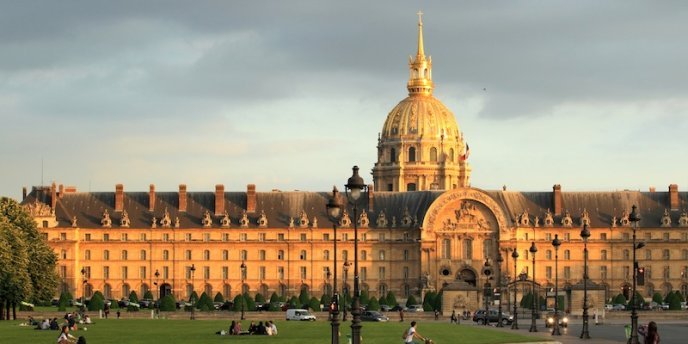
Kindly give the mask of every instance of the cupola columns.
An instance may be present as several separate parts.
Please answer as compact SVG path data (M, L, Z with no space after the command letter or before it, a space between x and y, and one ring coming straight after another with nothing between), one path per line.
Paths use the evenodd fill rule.
M417 95L431 95L434 87L432 80L432 64L430 56L426 59L424 51L423 33L422 12L418 12L419 19L418 24L418 47L415 59L409 57L409 63L410 75L407 87L410 96Z

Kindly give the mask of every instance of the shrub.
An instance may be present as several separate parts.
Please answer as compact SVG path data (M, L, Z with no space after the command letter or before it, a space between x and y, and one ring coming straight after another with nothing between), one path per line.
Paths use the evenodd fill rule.
M244 293L243 296L245 300L246 304L246 309L250 311L255 311L256 309L256 303L253 298L252 299L248 293Z
M215 296L214 298L214 302L217 302L224 303L225 300L222 294L223 293L218 292Z
M327 294L323 294L320 300L320 304L321 304L324 306L329 307L332 301L332 297L331 296Z
M613 299L613 303L616 304L626 304L626 300L627 301L624 295L620 293Z
M394 294L390 291L387 293L386 300L386 304L393 307L397 305L398 303Z
M443 292L441 292L436 295L435 300L433 306L435 310L441 311L442 307Z
M195 306L197 309L207 311L214 310L214 306L212 301L208 295L207 295L204 291Z
M364 305L368 305L369 301L369 295L367 291L366 290L362 290L360 293L360 296L359 301L362 306Z
M270 303L281 302L280 297L275 293L277 292L273 292L273 293L270 298Z
M197 302L199 300L198 293L197 295L196 291L193 291L190 296L189 299L189 301L191 304L193 299L193 303Z
M520 302L520 307L525 308L531 309L532 307L533 298L533 294L530 292L525 295L522 298Z
M265 298L261 293L257 293L254 298L256 303L259 304L264 304L266 302Z
M683 295L679 290L675 290L674 292L677 297L678 298L680 302L686 302L686 301Z
M417 302L414 296L412 295L410 295L407 299L406 306L409 307L409 306L417 304Z
M66 309L69 303L69 300L71 300L71 295L67 292L62 292L60 295L60 297L58 303L58 310L61 311L66 311Z
M310 302L310 297L307 289L301 289L301 291L299 295L299 299L300 305L303 305L308 304L309 300Z
M270 302L268 310L272 312L279 311L281 311L281 307L279 305L279 301L275 302Z
M289 308L295 308L299 307L299 301L296 296L292 296L288 302Z
M147 290L144 294L143 298L149 300L155 299L154 298L154 297L151 291L152 290Z
M369 301L367 308L368 310L375 311L379 311L380 309L380 305L378 300L374 297L372 297Z
M91 311L96 311L104 309L104 298L102 294L102 293L98 292L95 292L90 301L88 305L88 310Z
M313 310L318 312L322 309L320 309L320 304L319 300L315 297L312 297L309 301L308 306L309 304L309 308Z
M433 311L434 309L434 304L436 296L437 296L435 292L429 292L425 294L425 297L423 303L423 310L426 311Z
M235 296L233 302L233 309L235 312L239 312L242 310L242 306L243 304L244 310L247 310L246 304L243 295L239 294Z
M668 298L669 310L681 310L681 302L677 294L673 292L670 292Z
M129 295L129 301L131 302L138 303L139 301L137 294L135 291L131 291Z
M176 311L176 301L173 295L171 294L164 296L160 301L160 305L159 307L160 311Z
M662 295L658 292L655 292L652 297L652 301L658 304L662 304L664 300L663 299Z

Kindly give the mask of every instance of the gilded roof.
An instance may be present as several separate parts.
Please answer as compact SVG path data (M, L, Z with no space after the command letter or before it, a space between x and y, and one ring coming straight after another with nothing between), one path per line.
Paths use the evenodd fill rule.
M439 139L443 134L445 140L458 138L460 133L458 125L452 112L440 101L432 95L427 96L417 95L407 97L395 106L388 115L383 127L382 134L382 139L398 138L402 136L414 135L425 138L434 139Z

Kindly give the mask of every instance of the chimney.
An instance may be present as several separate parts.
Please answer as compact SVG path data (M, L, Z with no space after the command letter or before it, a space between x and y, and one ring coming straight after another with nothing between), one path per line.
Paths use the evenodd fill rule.
M373 213L374 211L374 185L370 184L372 185L368 185L368 212Z
M149 211L153 212L155 208L155 202L156 198L155 191L155 186L154 184L150 184L149 189Z
M224 203L224 185L220 184L217 184L215 189L215 215L220 215L224 213L225 204Z
M256 188L255 184L248 184L247 187L247 200L246 209L247 213L255 213L256 209Z
M27 187L23 187L22 190L22 200L25 200L27 196Z
M179 192L178 197L179 195L178 207L180 212L186 212L187 210L187 195L186 190L187 188L185 184L180 184L179 187Z
M553 202L552 206L554 214L555 215L561 215L562 211L562 203L561 192L561 188L560 184L555 184L553 187Z
M656 188L654 186L650 186L649 188L649 192L651 193L655 193L656 192Z
M670 209L673 211L679 210L678 184L670 184L669 187L669 199Z
M53 182L50 189L51 191L51 207L54 211L56 207L57 197L56 193L57 191L55 182Z
M59 191L58 196L60 199L63 198L64 194L64 186L65 185L61 184L59 186Z
M123 184L116 184L115 199L115 211L118 212L122 212L123 210Z

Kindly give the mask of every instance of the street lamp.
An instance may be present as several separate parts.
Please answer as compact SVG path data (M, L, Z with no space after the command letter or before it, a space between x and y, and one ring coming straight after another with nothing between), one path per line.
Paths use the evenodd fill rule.
M82 300L80 310L81 308L82 312L85 306L85 291L87 280L85 274L86 276L86 271L85 267L82 267L81 272L80 270L82 277Z
M587 241L591 234L587 223L585 223L580 233L581 238L583 239L584 245L584 260L583 283L584 287L583 310L583 324L582 331L580 337L582 339L590 339L589 331L588 300L587 290L588 270L587 264L588 262L588 256Z
M247 268L245 262L242 261L241 266L240 264L241 274L241 314L240 318L241 320L245 320L245 309L246 299L244 293L244 287L246 275L246 270Z
M536 300L538 296L535 291L536 290L535 273L535 257L537 250L537 248L534 241L532 241L529 250L532 257L532 296L533 294L531 309L531 325L528 332L538 332L536 324Z
M485 311L484 320L484 325L489 326L489 310L488 297L491 286L489 281L491 278L492 271L491 269L491 265L488 258L486 258L483 268L483 274L485 275L486 281L485 279L484 290Z
M352 344L361 344L361 320L359 280L358 257L358 203L363 192L367 191L367 187L364 182L363 178L358 175L359 170L358 166L354 166L352 175L348 180L345 189L349 204L353 206L354 224L354 289L353 293L352 318L351 331L352 337Z
M514 265L514 284L513 291L514 289L513 316L513 320L512 324L511 329L518 330L518 325L517 302L517 284L518 279L517 272L517 261L519 254L516 248L514 248L511 255L513 259Z
M334 269L333 295L330 307L331 315L331 344L339 344L339 296L337 288L337 240L337 224L341 215L341 205L338 199L338 191L335 185L332 191L332 195L327 204L326 203L327 214L333 225L333 237L334 259L333 263ZM327 271L328 281L330 276L330 275L329 267Z
M344 279L344 284L343 289L345 297L344 297L343 318L342 320L345 321L347 320L347 305L346 294L347 296L349 291L347 286L348 272L349 268L352 264L348 261L345 261L343 265Z
M196 269L194 264L193 263L190 269L192 281L192 292L190 296L191 296L191 313L190 320L195 320L195 298L193 297L193 293L195 289L194 283L195 271Z
M160 287L158 283L159 278L160 274L157 268L154 274L156 280L154 284L156 286L157 292L157 299L155 303L155 307L156 313L157 315L159 313L160 295Z
M631 213L627 219L632 223L633 237L633 279L631 299L632 300L631 325L631 334L628 343L633 344L639 344L638 333L638 323L637 304L636 291L637 269L636 249L644 247L644 243L640 243L636 246L636 234L638 223L641 219L640 215L637 211L637 206L633 204Z
M499 297L498 302L499 300L498 309L498 322L496 326L499 327L503 327L502 321L503 315L502 311L501 292L502 294L501 285L501 264L504 260L502 256L501 252L499 252L497 258L497 265L498 270L497 279L497 286L499 294L498 293Z
M555 234L555 238L552 242L552 246L554 247L555 251L555 306L554 321L553 326L552 335L560 336L561 335L559 327L558 301L558 250L561 242L558 238L558 234Z

